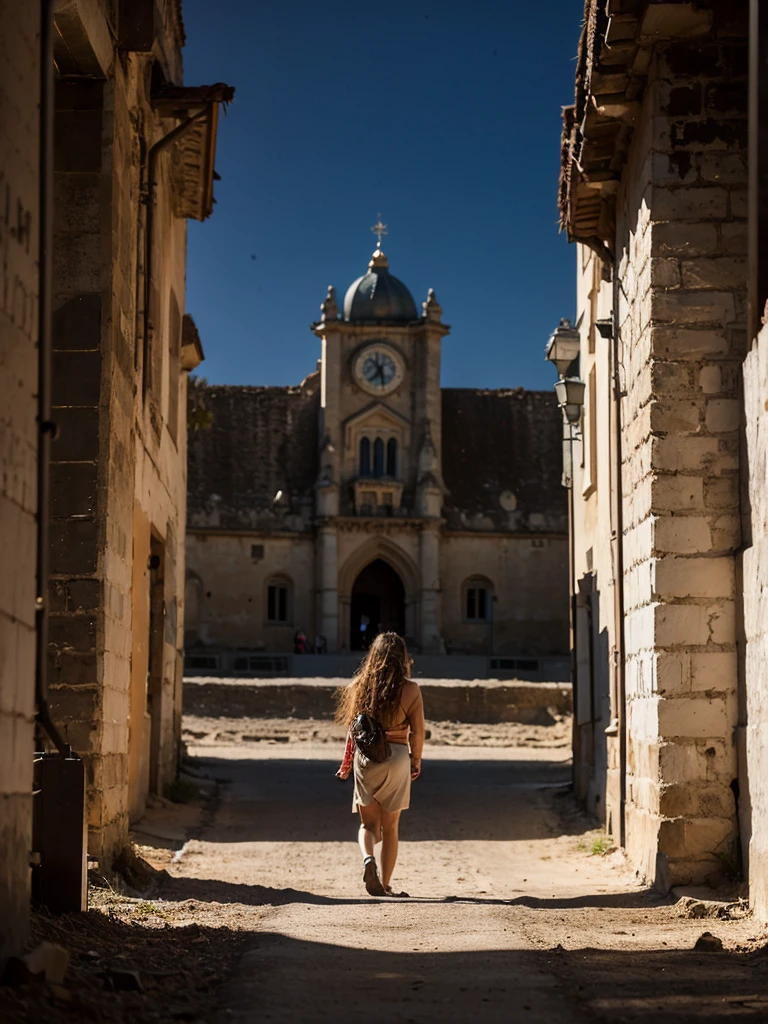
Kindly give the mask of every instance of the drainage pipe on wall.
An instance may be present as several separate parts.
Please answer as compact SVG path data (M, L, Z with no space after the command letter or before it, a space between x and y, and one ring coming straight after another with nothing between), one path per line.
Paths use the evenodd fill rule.
M612 365L615 426L615 461L616 513L615 520L616 538L615 623L618 687L618 719L620 782L619 842L622 847L626 846L627 726L625 645L625 605L623 536L624 532L622 470L622 423L621 404L623 395L620 372L620 342L619 309L620 287L618 261L614 259L612 269L613 298L612 303Z
M36 612L36 672L35 677L36 721L43 728L62 756L72 758L71 748L62 738L51 718L47 697L49 542L50 492L50 445L57 429L51 419L52 304L53 186L53 146L54 112L53 14L55 0L41 0L40 49L40 115L38 247L38 413L37 505Z
M200 120L210 113L214 101L208 103L200 110L186 119L179 125L151 146L147 160L147 171L146 208L144 231L144 276L142 326L142 341L143 363L142 371L143 391L145 395L151 384L151 369L149 362L151 354L150 337L150 307L152 272L153 228L157 161L160 154Z

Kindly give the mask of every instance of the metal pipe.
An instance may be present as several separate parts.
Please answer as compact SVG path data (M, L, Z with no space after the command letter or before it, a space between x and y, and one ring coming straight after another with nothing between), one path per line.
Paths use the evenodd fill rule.
M189 117L166 135L153 144L149 151L147 162L147 179L146 210L144 232L144 274L142 332L142 351L143 355L142 382L143 391L145 395L151 383L149 363L150 355L149 318L152 270L153 228L153 215L155 196L155 179L157 160L161 153L183 135L198 121L210 113L214 100L206 104L204 108Z
M52 721L47 701L48 607L50 487L50 444L57 428L51 420L52 302L53 193L54 67L53 60L54 0L40 0L40 117L38 247L38 412L37 506L36 611L36 668L35 679L36 719L64 757L72 756L71 750Z
M572 719L572 783L574 791L578 796L578 765L579 759L576 755L581 749L578 721L577 637L577 616L575 572L575 508L574 489L573 424L567 422L563 411L563 424L567 426L569 459L568 512L569 523L568 542L569 611L570 646L570 675L571 679L573 712Z
M613 382L616 443L615 447L616 527L615 632L617 643L618 704L617 710L618 718L620 781L619 846L626 846L627 732L625 643L625 612L623 535L624 529L622 475L622 421L621 408L622 392L619 368L620 337L619 316L619 292L620 286L617 263L612 266L613 278L613 296L612 309L613 321L612 340Z

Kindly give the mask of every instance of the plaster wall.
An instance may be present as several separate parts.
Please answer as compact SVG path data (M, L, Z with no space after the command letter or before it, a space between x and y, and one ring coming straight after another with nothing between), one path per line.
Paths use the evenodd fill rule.
M8 954L21 951L27 936L30 890L29 851L31 847L32 768L35 671L35 638L37 471L37 265L38 201L39 5L0 5L0 163L4 197L0 206L0 515L0 561L4 580L0 592L0 851L0 969Z

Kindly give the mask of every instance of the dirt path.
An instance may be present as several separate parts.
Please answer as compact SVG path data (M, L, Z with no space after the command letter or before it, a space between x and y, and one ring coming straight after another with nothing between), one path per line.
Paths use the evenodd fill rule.
M248 931L247 949L234 978L220 994L217 1021L408 1021L531 1021L540 1024L569 1024L586 1020L678 1022L768 1021L768 958L756 950L754 926L749 922L683 920L670 903L643 889L627 874L619 855L589 856L594 837L564 791L569 773L566 748L506 748L498 746L432 746L422 779L414 787L412 809L403 816L401 853L394 885L411 893L411 899L372 901L363 891L350 786L333 779L340 750L318 737L302 741L288 729L289 740L219 743L205 730L191 750L200 769L224 781L217 812L202 834L175 855L163 898L204 925ZM725 942L723 952L691 951L704 929L714 932Z

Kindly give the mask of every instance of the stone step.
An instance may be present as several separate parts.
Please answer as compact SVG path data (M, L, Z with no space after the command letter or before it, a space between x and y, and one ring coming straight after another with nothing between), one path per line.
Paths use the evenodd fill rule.
M185 713L206 717L331 719L334 712L333 694L337 687L348 683L348 679L229 679L193 677L184 679L183 709ZM572 691L570 683L440 680L420 681L427 718L436 721L457 721L471 723L518 722L529 724L551 724L553 716L571 713Z

